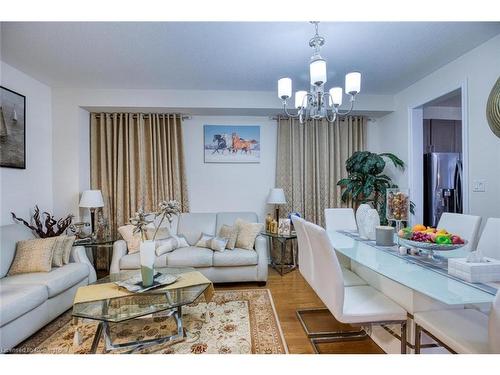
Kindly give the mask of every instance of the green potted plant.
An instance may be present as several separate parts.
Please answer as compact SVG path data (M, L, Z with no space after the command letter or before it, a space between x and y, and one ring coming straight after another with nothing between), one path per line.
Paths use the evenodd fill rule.
M395 155L391 153L383 153L379 154L366 151L358 151L346 160L346 169L348 173L348 177L340 180L336 184L342 188L341 200L346 203L349 199L354 202L356 206L362 203L370 203L379 213L381 224L387 224L386 213L386 190L389 188L396 188L398 187L389 176L382 174L387 162L383 159L388 159L399 170L404 171L405 167L404 162Z

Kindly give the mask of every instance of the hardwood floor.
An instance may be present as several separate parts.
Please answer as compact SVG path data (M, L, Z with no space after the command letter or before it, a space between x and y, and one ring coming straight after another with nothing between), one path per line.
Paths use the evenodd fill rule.
M295 270L283 276L273 269L269 267L269 278L266 286L260 288L269 288L271 291L277 312L290 353L294 354L315 353L296 315L296 310L306 308L325 307L312 289L302 277L299 271ZM368 338L363 340L338 343L327 343L319 345L320 352L334 354L378 354L384 351ZM337 330L339 325L329 313L313 313L305 320L309 328L315 330ZM232 283L230 284L216 284L215 289L259 288L255 283Z

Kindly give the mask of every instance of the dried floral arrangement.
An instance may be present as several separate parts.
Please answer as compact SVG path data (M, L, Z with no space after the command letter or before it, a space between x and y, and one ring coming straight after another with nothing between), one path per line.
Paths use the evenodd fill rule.
M161 217L160 221L156 227L152 240L155 239L158 231L165 218L172 224L173 217L179 215L181 211L181 206L179 202L175 200L169 200L160 202L158 211L155 214L155 219ZM144 213L144 209L139 209L139 211L134 214L134 216L129 219L130 224L134 226L133 234L141 233L141 240L145 240L145 231L147 225L153 222L153 220L148 220L148 214Z
M29 228L34 232L41 238L45 238L58 236L65 233L66 229L71 225L73 217L71 214L64 218L56 220L53 215L47 212L40 213L40 208L36 204L34 211L32 219L33 225L21 218L19 218L11 211L12 218L17 221L22 223Z

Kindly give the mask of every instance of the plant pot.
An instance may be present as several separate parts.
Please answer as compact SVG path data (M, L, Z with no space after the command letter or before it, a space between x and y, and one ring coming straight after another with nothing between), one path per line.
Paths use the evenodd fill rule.
M151 240L141 241L140 248L141 273L143 286L148 287L153 284L154 269L155 255L155 241Z

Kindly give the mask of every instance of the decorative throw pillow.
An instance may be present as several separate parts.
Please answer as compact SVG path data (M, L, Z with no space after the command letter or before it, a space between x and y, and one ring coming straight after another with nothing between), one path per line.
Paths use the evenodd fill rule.
M215 251L223 252L226 248L228 242L228 238L215 237L211 239L210 244L210 248Z
M62 235L55 237L55 243L54 241L53 251L52 266L55 267L60 267L64 265L63 261L64 249L64 244L67 236L63 235Z
M232 226L226 225L222 225L222 226L219 231L218 237L225 238L229 239L228 240L226 246L227 249L234 249L236 243L238 232L236 228Z
M156 234L155 240L160 240L169 238L171 235L169 227L165 227L163 226L158 228L158 230ZM156 230L156 228L152 227L146 227L146 239L151 240L152 240Z
M53 249L56 237L27 240L17 242L15 257L8 273L9 276L17 274L37 272L47 272L51 271L52 260L53 256Z
M118 228L118 231L124 240L126 241L129 255L131 253L133 253L138 252L140 248L141 237L139 233L133 234L134 226L132 225L125 225Z
M244 249L252 250L254 246L255 240L257 236L263 228L263 223L249 223L242 219L236 219L235 226L237 229L238 234L236 242L236 247Z
M198 247L210 248L211 246L211 241L214 237L214 236L203 233L202 233L199 239L196 243L195 246Z
M157 240L155 242L156 247L155 251L157 256L170 252L179 248L185 247L189 247L187 240L182 236L173 235L167 239Z
M76 236L66 236L63 246L63 263L65 264L69 264L70 260L71 251L73 246L74 241L76 240Z

